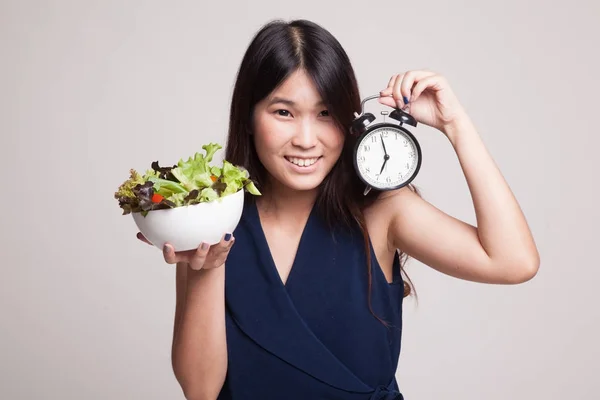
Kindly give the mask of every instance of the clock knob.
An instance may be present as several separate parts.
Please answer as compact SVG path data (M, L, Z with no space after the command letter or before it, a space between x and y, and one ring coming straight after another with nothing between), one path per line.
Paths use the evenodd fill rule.
M404 123L416 127L417 123L413 116L399 109L395 109L390 113L389 117L394 119L400 122L400 126Z
M375 120L375 116L371 113L365 113L365 114L359 117L353 121L351 128L351 130L357 134L361 134L366 129L369 124Z

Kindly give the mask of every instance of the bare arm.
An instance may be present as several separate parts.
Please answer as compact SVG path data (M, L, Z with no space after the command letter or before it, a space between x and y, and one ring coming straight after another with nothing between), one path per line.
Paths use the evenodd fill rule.
M417 259L443 273L466 280L491 283L515 284L529 280L536 274L539 266L539 255L528 225L517 201L485 147L469 119L465 116L447 128L446 132L457 154L472 196L477 222L477 228L444 213L418 196L406 187L388 197L395 211L389 230L390 243Z
M173 370L187 400L216 399L222 388L227 372L227 357L225 315L225 261L235 240L232 235L224 235L221 241L213 246L201 245L195 250L176 252L170 244L165 244L163 251L165 261L170 264L176 264L176 303L171 354ZM139 231L136 237L147 244L152 245Z
M409 71L392 77L387 88L381 91L380 103L401 108L409 107L410 112L417 121L437 129L446 135L456 152L471 194L477 221L476 227L452 217L436 208L406 187L380 197L387 203L383 209L392 210L388 231L388 244L403 251L435 269L449 275L467 280L491 283L520 283L531 279L537 272L540 261L538 252L528 225L517 201L484 145L473 124L444 77L431 71Z
M183 262L178 262L176 265L176 304L174 320L173 331L172 350L174 350L174 345L176 341L179 330L180 321L183 308L185 301L187 290L187 271L188 267L187 263ZM172 351L172 359L174 355Z
M227 370L227 349L226 345L224 285L225 267L207 269L193 270L185 263L177 263L177 301L174 327L172 353L172 364L175 375L182 388L186 398L190 400L203 399L216 399L223 385Z

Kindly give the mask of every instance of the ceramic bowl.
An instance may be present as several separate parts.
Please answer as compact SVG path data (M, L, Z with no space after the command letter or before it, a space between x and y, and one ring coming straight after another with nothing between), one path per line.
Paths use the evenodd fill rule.
M196 249L203 242L214 244L218 243L226 233L233 233L240 220L244 203L244 188L237 192L209 202L169 209L154 210L150 211L144 216L138 212L131 214L139 230L153 245L162 250L165 243L171 244L176 251L182 251Z

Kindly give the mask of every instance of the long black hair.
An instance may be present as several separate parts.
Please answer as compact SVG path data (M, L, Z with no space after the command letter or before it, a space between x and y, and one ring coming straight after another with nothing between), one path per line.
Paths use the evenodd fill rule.
M294 20L289 22L274 20L264 25L253 37L242 59L232 97L229 129L225 155L228 161L246 168L259 189L267 183L268 173L260 161L251 136L254 106L267 96L295 71L302 69L311 77L331 116L340 130L345 134L344 146L340 158L320 186L317 203L327 222L342 221L347 224L357 223L363 233L369 280L369 294L371 290L371 272L370 241L362 210L375 200L377 193L373 191L364 197L362 191L364 186L353 170L353 150L357 139L349 130L355 111L360 111L361 100L355 74L348 56L336 38L328 31L316 23L306 20ZM404 296L411 294L412 282L404 282ZM407 256L400 251L400 268L402 273ZM419 193L414 186L410 185L412 190ZM252 196L248 196L249 201L253 201Z

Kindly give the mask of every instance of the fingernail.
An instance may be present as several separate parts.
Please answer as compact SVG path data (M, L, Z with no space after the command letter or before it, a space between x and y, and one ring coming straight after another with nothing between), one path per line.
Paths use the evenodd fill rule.
M203 242L201 246L201 249L205 250L208 249L209 245L207 244L209 243Z
M404 103L407 104L409 103L409 99L405 96L403 96Z
M170 251L169 247L166 245L164 245L163 250L165 253L169 253Z
M224 239L225 241L229 241L231 239L231 235L232 234L229 233L225 234Z

